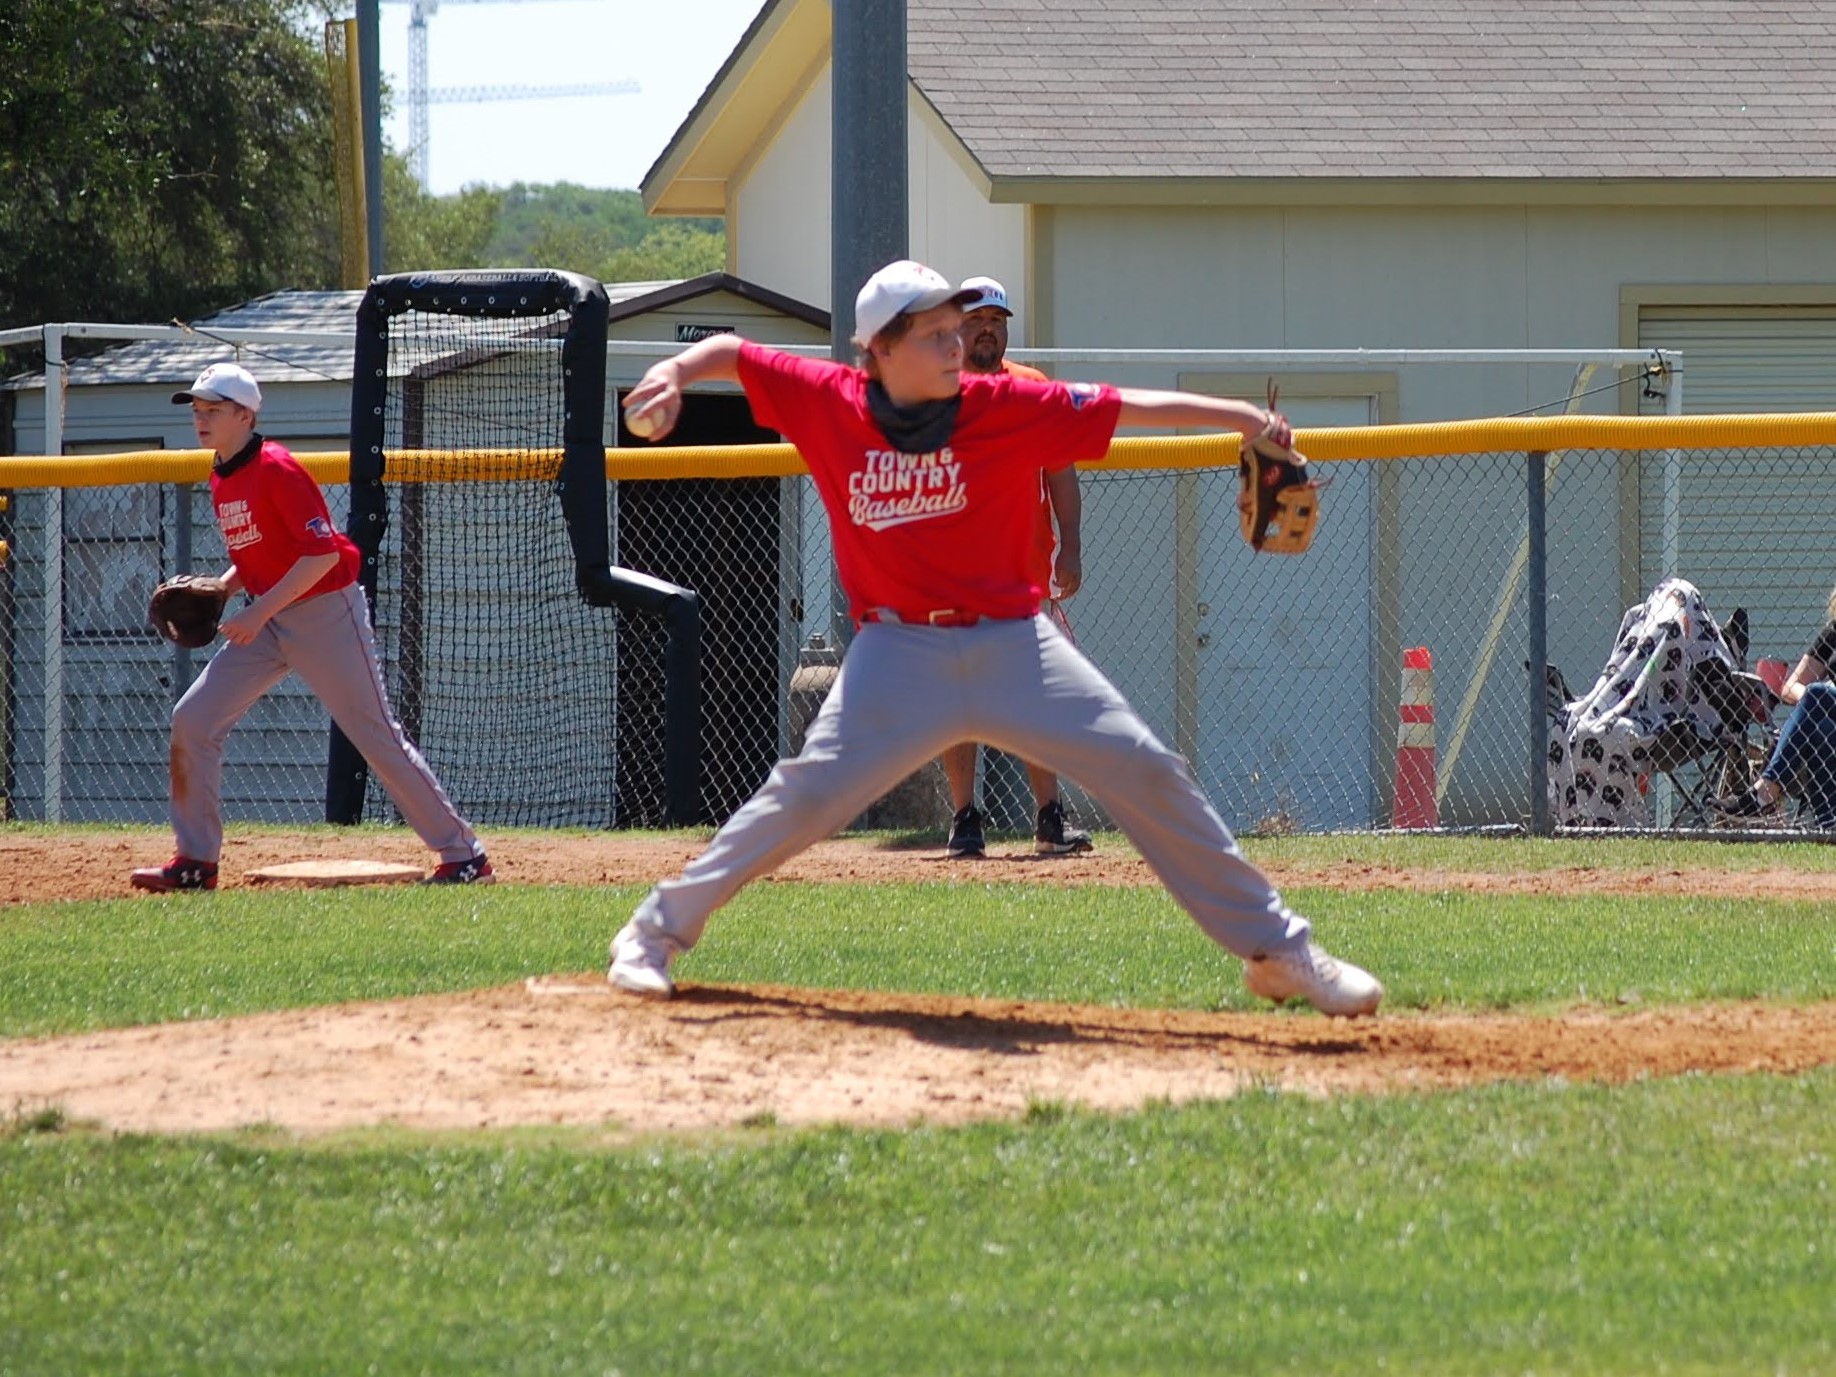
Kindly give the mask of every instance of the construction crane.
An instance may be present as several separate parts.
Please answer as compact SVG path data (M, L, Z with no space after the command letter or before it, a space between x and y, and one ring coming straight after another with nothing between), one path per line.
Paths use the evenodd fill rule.
M430 186L429 148L430 144L429 105L436 103L472 103L485 101L571 97L637 93L642 88L634 81L577 84L552 87L459 87L431 89L428 84L428 53L427 20L445 4L523 3L527 0L382 0L386 3L406 3L410 6L407 102L409 117L409 161L412 172L424 190ZM565 0L541 0L548 3L559 3Z

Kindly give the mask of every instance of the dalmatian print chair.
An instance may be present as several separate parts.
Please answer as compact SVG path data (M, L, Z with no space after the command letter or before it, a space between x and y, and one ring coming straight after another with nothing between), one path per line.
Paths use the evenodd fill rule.
M1562 827L1635 828L1651 826L1647 789L1654 769L1669 768L1697 742L1703 753L1715 748L1727 731L1721 713L1700 687L1706 677L1696 669L1705 660L1719 661L1722 670L1737 670L1738 660L1696 586L1684 579L1666 579L1642 602L1626 611L1606 666L1588 693L1550 714L1549 783L1552 818Z

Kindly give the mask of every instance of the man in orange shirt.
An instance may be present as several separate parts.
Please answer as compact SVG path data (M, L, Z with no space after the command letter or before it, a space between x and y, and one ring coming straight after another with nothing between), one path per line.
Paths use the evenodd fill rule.
M1068 466L1043 473L1030 566L1042 592L1042 610L1069 636L1071 629L1062 604L1081 584L1081 501L1075 467ZM1041 382L1048 380L1039 370L1007 360L1009 307L1004 286L991 277L973 277L962 283L962 291L977 294L964 302L964 372L991 374L1000 372ZM954 813L946 851L954 857L979 857L985 855L984 816L974 802L977 742L964 742L945 751L941 759L949 785ZM1024 764L1038 809L1034 847L1040 854L1063 855L1093 850L1090 834L1071 825L1061 802L1057 775L1029 761Z

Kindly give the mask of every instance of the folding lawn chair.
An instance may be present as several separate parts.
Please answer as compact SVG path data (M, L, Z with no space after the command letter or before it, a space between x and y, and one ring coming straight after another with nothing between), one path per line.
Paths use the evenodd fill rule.
M1718 822L1707 803L1755 772L1754 753L1765 748L1758 736L1769 724L1771 709L1755 707L1748 686L1767 692L1755 677L1742 673L1748 633L1744 608L1733 615L1725 632L1715 620L1697 588L1683 579L1668 579L1624 615L1611 657L1590 691L1566 704L1550 726L1550 786L1552 813L1559 826L1639 829L1651 825L1648 792L1653 776L1663 776L1672 783L1680 807L1670 824L1705 826ZM1561 676L1546 669L1546 683L1552 696Z

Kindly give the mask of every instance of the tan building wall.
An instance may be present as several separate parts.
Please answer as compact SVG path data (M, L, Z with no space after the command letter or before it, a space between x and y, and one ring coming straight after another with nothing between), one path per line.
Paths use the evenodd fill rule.
M813 305L830 306L830 147L831 85L826 65L760 154L737 176L730 225L732 272ZM1026 297L1025 208L991 204L964 169L959 149L916 95L909 97L910 252L954 280L989 274L1005 283L1016 311L1015 340L1026 339Z

